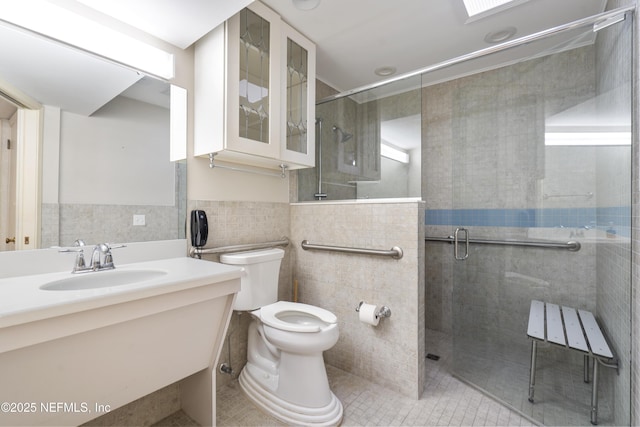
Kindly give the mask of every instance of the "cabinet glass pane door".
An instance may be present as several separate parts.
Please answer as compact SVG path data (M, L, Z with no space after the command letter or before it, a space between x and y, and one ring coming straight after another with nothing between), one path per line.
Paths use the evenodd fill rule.
M286 121L287 129L286 144L288 150L306 154L307 152L307 122L308 56L307 50L302 47L291 39L287 38L287 102Z
M269 140L269 89L270 40L269 33L271 24L246 7L240 14L240 62L239 85L239 136L245 138L268 144Z

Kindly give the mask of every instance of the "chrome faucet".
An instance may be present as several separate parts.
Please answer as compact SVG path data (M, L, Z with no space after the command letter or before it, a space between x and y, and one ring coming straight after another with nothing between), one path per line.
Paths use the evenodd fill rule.
M100 243L95 246L92 254L91 261L91 268L95 271L100 270L111 269L115 268L112 258L111 252L111 248L108 244L104 243ZM101 253L103 255L101 258Z
M72 273L79 273L99 271L113 269L115 268L111 251L113 249L124 247L127 245L113 246L107 243L102 243L96 244L92 253L90 264L86 265L84 254L85 241L79 239L74 242L73 248L68 248L60 249L59 252L73 252L77 254L72 271Z

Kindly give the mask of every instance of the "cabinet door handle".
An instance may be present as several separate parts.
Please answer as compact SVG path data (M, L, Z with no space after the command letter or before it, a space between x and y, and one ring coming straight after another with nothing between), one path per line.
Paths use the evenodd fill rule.
M11 238L6 237L8 238L5 239L5 243L7 244L11 243L15 243L16 242L16 238L15 237Z

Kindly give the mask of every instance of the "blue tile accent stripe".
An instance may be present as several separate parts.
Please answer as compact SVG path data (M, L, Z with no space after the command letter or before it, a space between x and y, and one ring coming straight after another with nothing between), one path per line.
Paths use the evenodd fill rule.
M631 206L620 206L618 207L585 208L513 209L425 209L425 225L478 226L503 227L605 227L611 225L619 227L631 227Z

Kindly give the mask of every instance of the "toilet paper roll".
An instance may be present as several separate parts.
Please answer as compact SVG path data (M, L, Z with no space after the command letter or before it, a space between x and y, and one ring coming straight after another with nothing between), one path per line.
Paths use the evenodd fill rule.
M378 307L375 305L363 303L359 309L359 320L364 323L375 326L377 326L379 322L379 318L375 315L378 311Z

